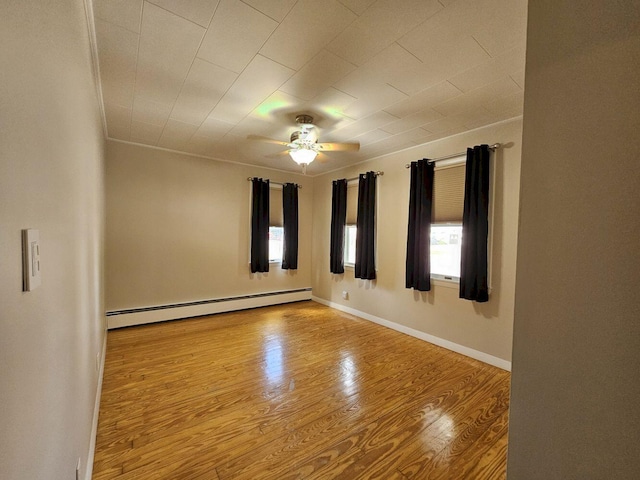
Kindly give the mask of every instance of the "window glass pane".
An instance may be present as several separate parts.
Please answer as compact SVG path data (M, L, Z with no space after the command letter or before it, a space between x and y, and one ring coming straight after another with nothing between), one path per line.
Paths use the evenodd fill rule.
M269 262L279 262L282 260L283 250L283 235L284 229L282 227L269 226Z
M431 230L430 255L432 276L459 280L460 274L461 244L462 234L462 225L452 224L431 224Z
M347 225L345 229L345 238L344 259L344 263L350 265L354 265L356 256L356 239L357 227L354 225Z

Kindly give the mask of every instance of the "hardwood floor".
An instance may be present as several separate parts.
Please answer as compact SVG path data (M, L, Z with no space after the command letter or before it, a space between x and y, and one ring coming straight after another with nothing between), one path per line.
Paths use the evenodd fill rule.
M193 480L288 479L500 479L505 477L510 373L311 301L226 314L109 331L93 476L93 480L166 479Z

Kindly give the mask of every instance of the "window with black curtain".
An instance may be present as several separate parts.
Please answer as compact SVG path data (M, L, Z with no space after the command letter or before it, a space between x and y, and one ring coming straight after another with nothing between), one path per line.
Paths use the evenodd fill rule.
M346 217L347 201L347 179L334 180L332 186L332 202L331 225L330 254L330 272L336 274L340 274L344 273L344 238Z
M376 173L371 171L364 174L359 174L358 203L356 246L355 277L358 278L371 280L376 278L375 265L375 216L376 194Z
M269 271L269 195L270 191L269 186L269 179L265 180L256 177L252 179L252 206L251 229L251 258L250 265L252 273Z
M297 269L298 261L298 186L293 183L285 183L283 187L282 200L283 198L283 213L284 239L282 263L282 269Z
M430 231L432 216L434 166L427 158L416 162L411 162L410 198L409 207L406 264L406 288L413 288L419 291L430 291L431 287L430 280Z
M465 180L465 187L462 235L461 262L461 271L459 297L478 302L488 302L488 230L490 167L490 152L487 144L467 149Z

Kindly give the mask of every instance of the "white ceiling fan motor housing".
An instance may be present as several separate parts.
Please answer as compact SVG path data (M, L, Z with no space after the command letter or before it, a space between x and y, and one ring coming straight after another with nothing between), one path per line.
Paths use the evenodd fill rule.
M293 144L303 148L309 148L318 141L317 132L313 124L313 117L309 115L298 115L296 118L296 122L300 128L291 134L290 141Z
M292 144L305 145L309 146L317 142L317 134L315 128L312 126L304 126L299 130L295 131L291 134L290 141Z

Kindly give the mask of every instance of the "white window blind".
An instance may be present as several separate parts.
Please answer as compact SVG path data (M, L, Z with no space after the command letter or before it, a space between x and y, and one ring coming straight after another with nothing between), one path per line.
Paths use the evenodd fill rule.
M432 223L461 223L463 214L464 198L465 164L436 168L434 175L434 184L432 214Z
M269 205L270 209L269 214L269 226L282 227L283 225L283 201L282 188L275 188L271 187L270 190Z
M346 225L356 225L357 221L357 215L358 193L358 182L356 181L347 185L347 204Z

